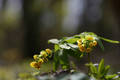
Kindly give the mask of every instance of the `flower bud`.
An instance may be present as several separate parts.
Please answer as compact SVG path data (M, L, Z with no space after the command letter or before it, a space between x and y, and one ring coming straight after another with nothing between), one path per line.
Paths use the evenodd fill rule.
M91 48L87 48L86 51L86 53L89 53L93 50Z
M44 50L49 54L53 53L52 52L52 50L48 49Z
M35 55L32 57L36 60L38 56L39 55Z
M40 54L41 56L46 57L48 56L46 52L45 51L41 51Z
M97 41L93 41L93 46L96 46L97 45Z

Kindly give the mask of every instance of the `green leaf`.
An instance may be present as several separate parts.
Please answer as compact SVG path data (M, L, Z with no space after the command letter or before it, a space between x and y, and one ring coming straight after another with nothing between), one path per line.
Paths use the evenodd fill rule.
M108 75L106 76L106 80L114 80L113 78L117 76L117 74L112 74L114 75ZM115 80L119 80L120 79L115 79Z
M71 43L67 43L70 47L74 48L78 48L78 45L72 44Z
M72 37L76 38L80 38L80 34L79 35L75 35Z
M78 39L79 40L81 38L79 38L70 37L65 40L65 41L69 43L76 43Z
M106 75L108 72L110 68L110 66L108 64L105 68L103 75Z
M104 73L104 59L102 59L99 64L98 69L98 73L101 74L102 74L103 71Z
M93 65L95 64L90 63L90 68L91 72L95 74L96 72L97 74L97 68Z
M97 39L97 41L102 50L104 51L104 47L101 41L102 40Z
M66 44L60 44L60 46L59 44L60 48L65 49L70 49L70 47Z
M81 58L84 56L83 53L80 55L80 59Z
M107 42L112 43L120 43L119 41L112 40L101 37L98 37L101 39Z
M50 39L49 41L48 39L48 43L58 44L59 42L59 40L57 39Z
M55 52L59 50L60 49L59 45L55 44L54 46L54 50Z

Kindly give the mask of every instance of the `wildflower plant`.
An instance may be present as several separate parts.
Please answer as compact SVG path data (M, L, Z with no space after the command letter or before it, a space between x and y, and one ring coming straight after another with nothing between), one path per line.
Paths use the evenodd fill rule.
M110 65L106 65L105 67L104 60L105 59L102 59L99 64L95 65L97 64L94 64L91 62L88 64L85 65L90 68L89 77L90 75L91 79L96 80L120 80L119 73L113 74L112 75L108 74L110 67Z
M40 67L43 63L48 61L49 58L53 57L53 71L56 71L59 67L60 65L62 69L70 69L71 67L70 61L69 60L69 56L75 57L76 59L80 59L85 56L88 56L89 63L89 67L90 71L89 74L93 76L95 76L91 74L94 74L92 70L91 69L95 70L96 71L95 73L96 75L100 73L97 72L97 69L93 65L90 59L90 55L91 53L98 44L103 51L104 49L104 47L101 40L103 40L110 43L119 43L119 41L115 41L104 38L99 36L92 32L85 32L81 33L77 35L75 35L71 37L62 37L64 38L57 40L59 39L52 39L48 40L48 43L54 44L54 46L53 50L49 49L42 50L39 55L35 55L33 56L34 60L34 61L30 63L31 67L33 67L39 69L40 69ZM108 66L107 68L109 68ZM104 70L103 72L105 72ZM102 62L101 63L102 65ZM91 68L92 67L94 68ZM106 67L105 68L106 70Z

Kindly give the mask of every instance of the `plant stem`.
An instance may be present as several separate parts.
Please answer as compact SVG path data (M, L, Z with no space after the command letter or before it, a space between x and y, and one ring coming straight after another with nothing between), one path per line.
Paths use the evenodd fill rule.
M90 53L88 53L88 64L92 63L91 62ZM90 67L88 67L88 75L90 72Z
M90 53L88 53L88 63L90 63L91 62Z

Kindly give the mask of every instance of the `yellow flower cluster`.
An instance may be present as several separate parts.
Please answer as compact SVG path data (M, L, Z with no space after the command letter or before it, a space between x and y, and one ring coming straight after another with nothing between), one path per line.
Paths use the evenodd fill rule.
M30 65L32 67L38 69L40 69L42 63L49 61L48 60L47 56L48 57L52 55L52 50L48 49L44 49L46 50L41 51L39 55L34 55L33 57L35 61L31 62Z
M84 36L86 37L80 39L77 41L79 49L81 52L90 53L92 51L93 47L95 47L97 45L97 41L95 40L93 36L89 35Z

